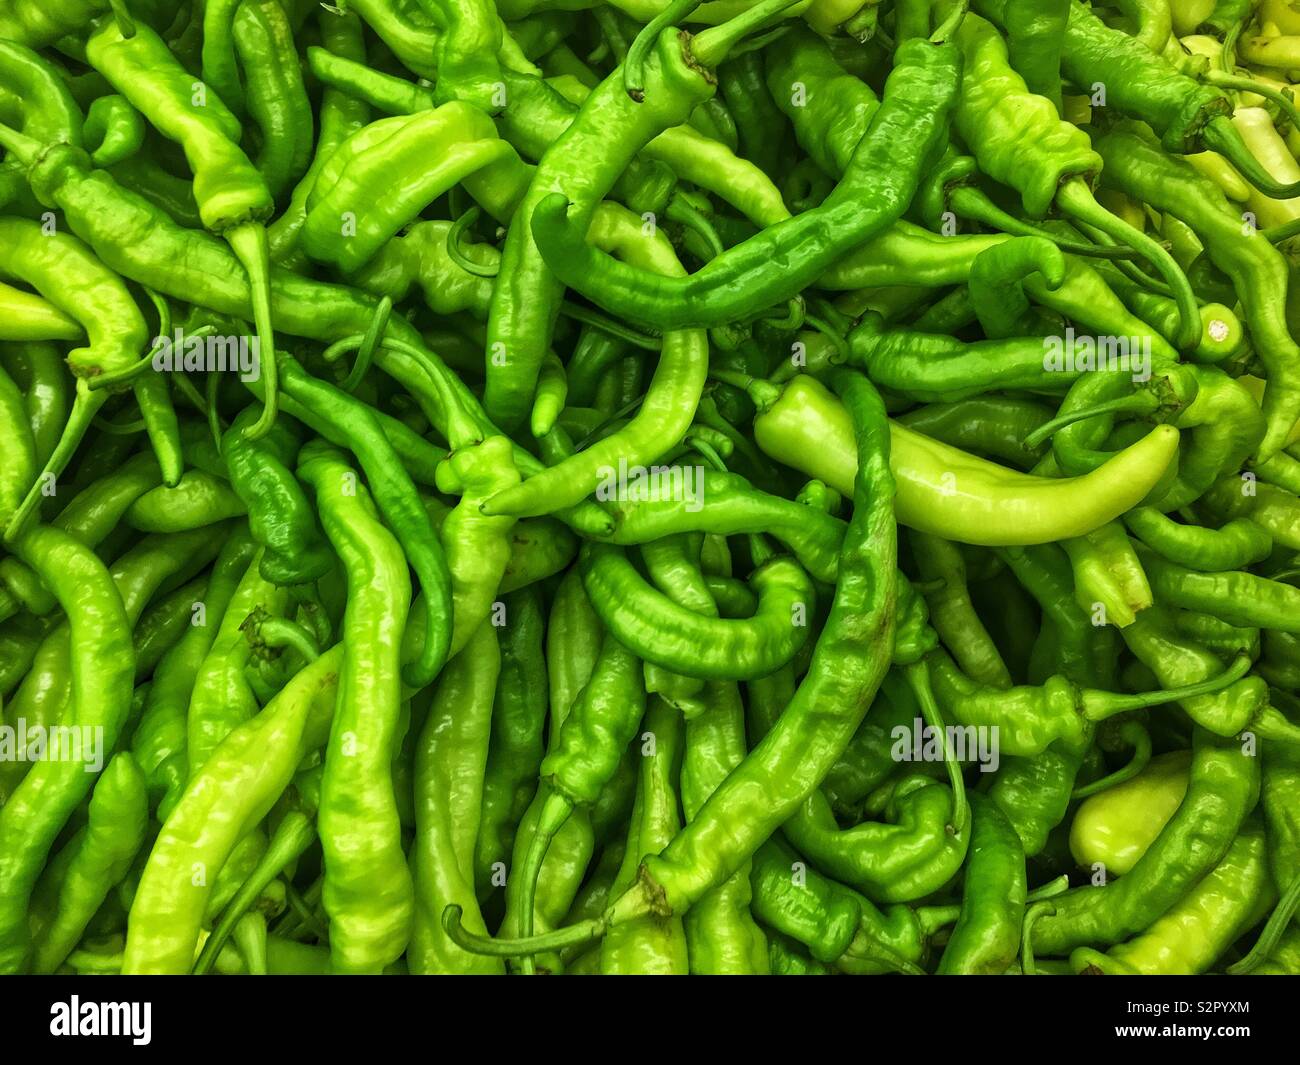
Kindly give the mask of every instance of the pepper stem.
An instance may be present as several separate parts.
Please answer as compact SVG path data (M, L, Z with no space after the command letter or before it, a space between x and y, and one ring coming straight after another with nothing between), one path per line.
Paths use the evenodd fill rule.
M643 865L636 882L609 905L601 916L528 938L502 939L468 932L461 923L463 907L453 904L444 907L441 923L448 936L464 950L474 953L510 958L561 950L568 947L582 945L602 938L611 927L649 916L671 916L662 897L655 898L656 888Z
M87 380L87 387L94 392L133 382L152 367L153 361L160 348L156 343L146 355L131 366L118 370L101 373ZM188 332L186 338L210 336L216 332L215 326L205 325ZM160 338L166 335L160 330Z
M512 902L508 917L524 939L532 937L534 926L534 908L537 884L542 866L552 841L571 815L574 805L567 797L550 789L545 797L521 867L512 874L521 879L522 886ZM534 975L535 967L532 956L526 953L521 959L520 968L525 975Z
M1249 975L1270 956L1289 924L1300 903L1300 874L1296 874L1292 880L1268 920L1257 941L1245 957L1227 968L1228 975Z
M196 975L206 974L214 965L222 948L240 919L256 901L261 892L282 872L287 865L302 854L316 837L316 829L311 819L299 811L290 811L282 819L261 859L222 913L217 925L205 944L191 972Z
M1189 350L1195 347L1201 336L1201 323L1198 303L1187 277L1167 249L1153 239L1108 211L1097 202L1087 184L1080 178L1073 178L1062 185L1056 195L1057 206L1066 214L1100 231L1119 243L1130 245L1152 264L1170 288L1178 309L1180 322L1176 345L1181 350Z
M1101 721L1122 712L1147 708L1171 702L1180 701L1219 691L1245 676L1252 664L1250 657L1242 654L1234 660L1233 664L1215 677L1199 683L1165 690L1129 695L1086 689L1081 692L1082 716L1089 721Z
M796 4L800 0L761 0L752 8L728 21L703 31L692 39L690 46L691 54L697 62L712 70L726 58L734 45L750 33L760 28L768 21Z
M85 378L78 380L76 397L59 441L43 469L10 519L4 533L4 542L12 543L24 532L29 520L45 495L44 486L52 480L57 486L57 479L64 471L108 398L108 392L91 392Z
M1300 216L1281 224L1263 230L1262 234L1270 243L1277 244L1296 236L1300 234Z
M1075 788L1071 795L1071 801L1077 801L1117 786L1130 780L1142 771L1150 761L1152 750L1151 740L1148 732L1139 722L1131 721L1124 724L1119 733L1135 752L1129 762L1121 768L1091 783Z
M1159 407L1159 400L1151 392L1143 391L1068 412L1043 424L1025 437L1023 443L1026 448L1032 451L1062 429L1081 421L1108 414L1126 412L1145 414L1154 412Z
M644 61L663 30L684 20L700 6L701 0L673 0L639 31L629 48L623 64L624 84L625 90L633 100L639 103L644 99Z
M1032 935L1034 926L1042 916L1052 916L1057 912L1055 904L1049 901L1043 901L1030 906L1025 915L1022 927L1021 958L1021 970L1023 975L1037 975L1036 967L1032 945Z
M738 371L733 371L722 369L710 369L709 377L722 383L727 384L742 391L748 392L749 388L755 383L756 379L751 375Z
M956 215L1013 236L1040 237L1051 241L1063 252L1084 257L1108 259L1132 259L1140 255L1135 249L1123 244L1101 245L1065 239L1047 230L1015 217L992 201L982 190L970 185L957 185L948 191L948 206Z
M1295 725L1282 713L1272 706L1265 706L1256 715L1248 728L1267 741L1300 745L1300 728ZM1275 700L1280 693L1274 692L1272 696Z
M930 43L938 45L945 44L960 29L969 8L969 0L960 0L946 18L933 32L929 38Z
M41 142L7 125L0 123L0 146L13 155L25 166L30 166L37 160L43 147Z
M545 934L519 939L500 939L468 932L461 923L463 910L460 905L451 904L443 909L442 925L449 938L464 950L477 954L500 957L520 957L582 945L600 939L608 929L608 921L603 917L595 918Z
M1058 896L1069 890L1069 874L1063 874L1027 894L1026 903L1033 903Z
M1270 198L1279 199L1290 199L1300 195L1300 182L1285 184L1274 179L1256 158L1226 115L1220 115L1210 120L1202 130L1201 137L1205 147L1224 156L1250 184Z
M916 908L915 912L923 937L928 939L935 931L956 923L960 916L960 906L955 904L946 906L921 906Z
M124 39L131 39L136 35L137 31L134 20L124 0L109 0L109 5L119 32Z
M248 276L255 331L257 335L261 374L263 382L263 411L257 421L247 429L245 435L250 440L260 439L270 432L277 418L279 392L277 360L271 310L269 258L269 245L265 227L261 222L247 222L231 228L223 234Z
M925 971L919 966L903 957L891 948L873 939L871 935L865 927L859 927L857 933L844 953L844 957L876 962L888 967L891 971L906 975L926 975Z
M755 379L746 387L747 395L754 404L759 414L766 413L778 402L784 390L784 386L775 384L764 379Z
M1281 92L1263 83L1250 78L1236 76L1212 70L1206 74L1205 79L1208 83L1217 87L1258 95L1274 103L1284 115L1296 128L1300 128L1300 113L1297 109L1293 100Z
M939 735L942 743L945 766L953 795L953 807L950 827L954 835L960 837L965 831L969 823L969 806L961 764L950 744L942 714L932 691L928 666L923 660L904 667L904 673L920 708L925 724Z

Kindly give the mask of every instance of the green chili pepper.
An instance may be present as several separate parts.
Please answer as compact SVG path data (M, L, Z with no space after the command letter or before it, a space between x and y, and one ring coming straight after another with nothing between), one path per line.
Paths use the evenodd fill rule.
M501 663L496 634L491 624L483 624L440 677L417 749L416 778L416 848L414 858L416 905L408 962L416 973L489 973L502 971L501 963L466 953L445 936L437 919L443 906L453 904L465 907L482 927L474 892L474 854L479 825L484 767L488 754L491 711Z
M283 376L285 393L332 423L367 472L376 505L389 522L420 578L426 613L425 646L417 664L406 672L415 687L425 686L436 675L446 658L453 639L451 628L451 581L447 562L419 503L413 485L384 438L381 428L368 407L302 370L296 363L286 357Z
M839 971L855 975L897 971L917 975L929 928L927 919L898 904L881 913L868 899L806 868L794 850L774 839L762 845L755 856L752 876L755 914L769 926L803 944L815 960L833 965Z
M391 775L401 698L400 667L401 637L411 593L407 565L396 539L381 524L367 493L356 484L356 473L332 449L312 447L299 458L299 471L313 486L326 531L348 574L348 608L343 621L344 656L339 679L339 696L326 755L319 820L325 863L324 903L331 920L331 950L334 967L343 972L376 972L402 955L409 937L414 895L403 850Z
M684 920L691 974L703 975L766 975L769 970L766 939L751 915L751 873L743 864L733 876L693 905ZM719 684L706 687L704 711L687 720L680 787L685 820L690 821L729 772L742 762L746 752L743 705L735 685Z
M1042 218L1054 204L1072 218L1138 250L1155 267L1178 301L1180 316L1179 349L1193 346L1199 333L1199 316L1190 284L1170 255L1151 239L1099 206L1091 194L1090 183L1103 164L1085 132L1061 120L1051 102L1028 91L1023 79L1010 66L1006 44L994 26L978 16L968 16L957 33L964 62L953 124L989 176L1021 192L1024 209L1031 217Z
M965 561L956 546L937 537L914 533L910 540L921 580L928 582L940 582L941 588L925 597L930 621L965 673L981 683L994 687L1010 688L1012 681L1006 666L974 609L967 586Z
M956 809L951 792L926 776L915 774L904 777L892 790L887 821L864 821L846 830L839 827L826 797L814 791L783 825L785 837L820 868L879 902L909 901L929 895L944 885L957 871L965 856L970 835L950 831ZM757 736L765 735L791 697L794 679L786 670L749 684L751 722ZM896 759L899 747L897 725L888 736L890 757ZM910 714L905 723L905 734L911 737L915 721Z
M272 197L279 198L309 167L313 137L313 117L293 39L293 26L279 0L257 0L238 4L233 17L233 40L245 77L243 102L261 134L260 149L254 161ZM239 99L228 102L238 108Z
M1177 447L1177 430L1161 425L1109 464L1080 480L1027 478L922 436L895 423L891 425L892 454L899 495L899 521L916 529L958 541L997 545L1042 543L1088 532L1140 502L1160 480ZM852 484L852 434L845 412L824 387L809 377L796 377L775 400L760 397L760 415L755 421L755 436L762 450L843 492Z
M273 583L287 585L308 583L320 577L333 565L333 559L320 534L304 494L289 469L297 455L301 437L290 420L281 417L269 434L254 442L246 431L255 419L257 412L245 407L222 437L222 449L231 484L249 511L250 531L263 549L259 564L263 576Z
M849 336L848 362L863 369L875 384L921 402L950 402L1000 389L1045 391L1068 387L1071 376L1048 364L1042 339L1027 336L965 343L952 337L923 334L901 329L876 330L868 323Z
M1161 210L1166 210L1187 222L1206 245L1208 256L1228 274L1239 293L1255 348L1268 370L1270 383L1263 402L1269 429L1257 452L1261 461L1275 455L1300 414L1300 353L1286 326L1276 294L1285 290L1283 257L1267 241L1243 234L1240 212L1231 206L1218 188L1189 165L1164 155L1156 146L1134 132L1120 129L1098 140L1097 147L1106 161L1105 180Z
M507 143L498 139L491 121L484 114L462 103L454 102L410 116L382 119L353 133L321 167L307 201L307 214L301 233L302 248L315 260L332 264L348 274L365 264L395 233L453 185L463 181L487 205L507 214L516 194L509 188L504 203L487 194L493 182L501 183L503 167L523 178L521 162ZM399 196L385 198L382 208L374 202L374 185L398 171L413 170L418 160L431 155L439 159L437 168L422 167L418 181L404 182Z
M1070 0L1051 0L1047 3L1036 3L1031 0L1007 0L1003 8L1003 18L1008 40L1008 49L1011 63L1025 79L1030 91L1046 97L1060 112L1061 108L1061 53L1070 7Z
M327 743L344 649L338 644L297 674L258 716L236 727L195 774L158 837L145 868L133 902L122 972L183 973L190 971L214 879L249 827L258 824L285 788L303 758ZM222 810L226 816L213 817L214 808Z
M237 531L227 539L214 565L202 601L202 609L192 608L191 628L164 657L159 664L139 722L132 737L132 753L145 777L150 799L157 804L159 816L164 822L180 795L187 779L187 714L195 682L207 654L213 644L231 599L255 552L255 545L247 534Z
M340 144L367 123L369 107L328 84L322 90L319 108L319 126L314 155L306 172L294 187L287 207L268 228L268 241L273 262L283 262L294 252L306 217L307 203L318 173ZM348 60L364 62L366 51L361 20L354 14L334 9L321 8L317 16L322 41L331 53L338 53ZM322 49L308 48L309 63L312 52ZM213 4L206 9L210 12L220 5ZM204 72L210 84L217 84Z
M443 523L441 534L451 579L453 628L448 655L455 655L488 617L510 558L510 535L516 521L510 516L488 516L481 511L483 502L520 481L512 460L510 442L504 436L493 436L474 446L455 450L449 458L447 476L462 493L461 501Z
M487 513L529 515L547 513L572 505L594 491L599 493L617 479L625 466L647 465L676 445L689 428L704 387L709 354L702 330L684 329L666 332L654 376L635 416L623 428L576 455L502 493L489 503ZM682 269L666 240L648 241L640 233L641 228L625 213L612 208L595 211L591 224L593 240L618 247L633 260L665 274L679 273ZM498 305L503 282L498 280L493 307ZM492 378L489 358L489 390Z
M638 658L607 632L589 678L548 747L540 767L541 788L538 794L541 805L528 849L513 875L524 880L524 889L512 896L512 921L526 937L532 934L535 883L550 843L576 806L594 806L602 788L612 777L645 712L645 695Z
M644 860L661 852L680 830L677 780L682 757L682 725L680 715L662 700L651 697L641 738L641 762L625 857L610 893L616 897L634 887ZM680 917L647 915L612 928L600 945L600 971L602 975L635 974L684 975L688 972L687 941Z
M855 508L840 559L840 579L828 621L817 643L809 672L766 739L731 773L706 802L698 815L657 858L646 861L644 877L606 912L617 918L625 909L648 904L647 891L659 898L651 909L675 912L688 906L729 876L770 832L802 803L854 732L885 671L893 641L896 543L892 520L892 477L889 471L887 435L879 398L861 376L846 374L837 379L859 434L859 472L854 481ZM763 809L757 811L748 793L749 780L782 781L767 792ZM868 653L841 654L840 640L860 641L849 633L872 632ZM749 810L744 816L730 808L738 802ZM785 763L787 757L797 758L797 765Z
M252 652L252 645L245 635L246 628L262 616L276 616L283 610L288 598L287 592L265 580L257 567L250 565L244 572L194 679L187 719L186 753L188 764L187 779L192 779L232 729L257 713L258 703L244 671Z
M945 712L960 724L999 730L1001 752L1012 755L1036 755L1059 740L1073 745L1088 738L1093 724L1116 714L1180 699L1192 700L1228 688L1241 679L1251 663L1246 658L1211 679L1168 690L1131 695L1082 688L1057 675L1038 687L1020 687L1007 690L983 688L961 675L942 651L927 656L937 697Z
M1095 873L1100 866L1109 875L1123 876L1130 871L1173 816L1187 791L1191 751L1179 750L1156 756L1143 771L1130 780L1089 798L1075 812L1070 828L1070 850L1077 863Z
M640 658L684 675L716 680L741 680L769 673L788 662L808 638L815 599L813 587L803 570L790 559L775 559L756 571L749 579L759 598L757 613L746 619L708 619L676 604L646 584L619 549L611 546L591 544L584 547L580 561L588 594L605 625Z
M1241 569L1265 560L1272 551L1272 538L1256 524L1245 518L1234 519L1218 529L1181 524L1151 507L1139 507L1124 515L1124 522L1141 541L1164 559L1199 570L1214 571Z
M623 91L621 71L616 71L587 98L577 118L548 149L515 213L523 224L510 226L489 318L486 407L508 430L521 421L529 408L561 293L545 266L528 223L539 203L552 191L581 197L576 220L586 229L595 207L632 155L662 130L681 123L696 102L707 97L712 88L687 56L707 63L709 53L699 51L702 38L695 38L689 51L675 30L663 30L646 66L646 103L634 104ZM575 168L578 157L585 161Z
M501 670L494 702L491 739L483 786L483 803L475 855L475 885L480 898L499 884L499 875L506 868L518 826L537 789L537 779L543 756L547 700L547 679L543 645L545 622L540 593L533 585L504 597L505 623L500 632Z
M90 390L87 379L135 364L147 340L144 320L121 280L75 238L58 231L47 236L38 224L10 218L0 223L5 253L0 259L0 271L23 279L84 323L90 344L69 354L68 363L78 381L76 399L59 442L41 473L11 517L5 534L8 539L17 535L39 501L42 481L61 476L90 425L107 400L108 393ZM140 381L135 391L164 471L165 482L175 485L181 471L175 414L166 395L158 396L156 388L162 381Z
M682 505L681 492L688 491L687 471L682 469L682 476L667 482L656 480L644 485L646 490L626 493L630 498L619 498L610 509L615 525L608 541L622 545L642 544L681 532L701 531L727 535L764 532L785 544L814 579L833 584L845 525L840 520L805 506L755 489L740 475L705 469L696 489L700 506Z
M1050 409L1039 403L1014 397L982 396L948 403L931 403L896 418L898 423L961 450L971 451L1012 466L1029 470L1042 456L1042 447L1030 447L1024 440L1051 417Z
M972 797L972 827L968 862L966 868L961 912L939 964L938 973L1001 975L1014 960L1018 952L1027 890L1023 848L1014 828L994 802L977 795Z
M56 912L35 943L32 969L39 973L52 973L72 950L110 890L122 879L145 838L148 815L144 777L128 752L114 757L95 785L90 801L87 826L74 840L75 851L61 881Z

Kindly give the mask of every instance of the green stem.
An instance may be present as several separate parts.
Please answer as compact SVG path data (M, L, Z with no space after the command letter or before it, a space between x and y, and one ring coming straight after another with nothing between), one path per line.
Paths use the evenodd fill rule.
M762 0L744 13L726 22L701 32L691 42L691 52L697 62L710 69L716 68L729 54L734 45L746 36L760 28L768 21L796 4L800 0Z
M1152 746L1149 734L1146 729L1136 722L1127 722L1121 730L1121 734L1134 750L1133 758L1123 767L1094 782L1075 788L1071 795L1072 801L1078 801L1126 782L1134 777L1146 767L1150 760L1152 752Z
M643 27L631 44L624 62L624 87L631 98L638 103L644 100L644 61L663 30L684 20L700 6L701 0L674 0Z
M1209 71L1205 80L1214 86L1258 95L1274 103L1293 126L1300 130L1300 114L1297 110L1294 101L1283 93L1267 85L1250 78L1235 76L1216 71Z
M258 622L249 632L250 640L263 647L273 649L289 648L297 652L308 665L320 656L320 650L314 635L297 623L282 617L268 617Z
M1134 249L1122 244L1102 245L1064 239L1051 232L1016 217L1001 208L979 189L967 184L950 189L947 205L959 216L1013 236L1038 237L1049 240L1064 252L1085 257L1122 260L1132 259L1140 254Z
M478 277L493 278L499 274L499 264L487 265L474 262L467 257L460 246L460 240L465 230L476 222L482 213L479 206L472 206L455 219L446 236L446 248L449 258L464 271Z
M478 954L501 957L523 957L585 944L601 938L608 929L608 920L602 916L534 937L513 939L498 939L469 932L461 924L463 908L452 903L443 910L442 925L449 938L464 950Z
M1179 311L1180 326L1176 346L1181 350L1191 350L1200 339L1202 329L1198 303L1186 276L1167 250L1153 239L1108 211L1097 202L1087 185L1081 178L1074 178L1064 183L1057 192L1056 202L1063 212L1105 233L1118 243L1130 245L1152 264L1170 288Z
M278 413L278 372L271 310L269 268L269 245L265 227L259 222L248 222L226 230L224 236L247 274L259 351L260 367L263 385L263 411L257 421L246 429L245 434L249 440L260 439L272 430Z
M1100 721L1122 712L1147 708L1171 702L1181 701L1216 692L1230 685L1245 676L1252 664L1250 657L1242 654L1236 658L1231 666L1215 677L1199 683L1171 689L1128 695L1119 695L1115 693L1103 693L1105 698L1088 705L1088 696L1084 696L1083 718L1092 721Z
M1274 179L1255 157L1227 115L1220 115L1211 120L1201 132L1201 139L1206 149L1216 151L1227 159L1250 184L1270 198L1279 199L1290 199L1300 195L1300 182L1285 184Z
M340 387L346 392L353 393L364 378L372 362L373 355L385 333L392 309L392 299L384 295L377 305L366 333L361 340L352 368Z
M1151 392L1143 391L1062 414L1039 427L1024 438L1024 446L1032 451L1059 431L1078 422L1113 413L1130 412L1140 414L1154 413L1160 402Z
M573 320L600 330L637 348L648 351L660 352L663 338L635 330L593 309L564 299L561 305L561 313Z
M941 740L946 769L953 795L953 814L950 827L954 836L961 837L969 823L969 808L962 768L949 742L944 721L931 687L928 667L923 660L904 668L905 675L921 710L922 717L926 725L937 733Z
M1025 915L1022 927L1021 962L1022 975L1037 975L1032 943L1032 936L1033 928L1039 918L1045 915L1050 916L1056 913L1055 904L1049 901L1043 901L1030 906Z
M1033 903L1056 897L1069 890L1069 874L1063 874L1027 894L1026 903Z
M960 0L947 17L934 31L929 38L931 44L944 44L958 31L967 13L969 5L969 0Z
M43 487L51 476L56 481L66 468L107 399L107 393L90 391L82 378L78 383L76 397L59 441L41 473L31 486L22 502L12 516L4 533L4 541L11 544L24 532L27 524L43 497Z
M1258 939L1248 954L1225 971L1230 975L1247 975L1252 972L1271 955L1278 941L1290 923L1300 901L1300 872L1293 878L1268 920Z
M538 879L551 842L572 814L573 803L556 791L550 790L544 799L537 823L521 868L514 871L513 876L522 877L523 888L516 894L511 919L523 938L532 937L534 928L534 909ZM520 968L524 975L535 975L535 964L531 955L527 954L520 957Z
M310 818L297 811L289 811L281 821L257 865L227 905L211 935L205 943L192 971L196 975L206 974L213 967L222 948L238 922L255 902L268 885L293 861L306 851L316 837L316 829Z

